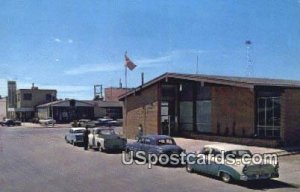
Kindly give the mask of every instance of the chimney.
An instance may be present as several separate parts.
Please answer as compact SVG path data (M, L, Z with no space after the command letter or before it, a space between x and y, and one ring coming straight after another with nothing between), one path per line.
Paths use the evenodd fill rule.
M145 84L144 83L144 73L142 71L141 76L141 85Z
M34 89L34 83L32 83L32 89Z

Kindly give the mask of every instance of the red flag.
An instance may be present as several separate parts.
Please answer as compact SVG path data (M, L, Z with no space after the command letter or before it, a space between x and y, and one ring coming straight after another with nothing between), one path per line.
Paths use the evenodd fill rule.
M125 66L128 67L131 71L138 65L136 65L128 58L126 54L125 55Z

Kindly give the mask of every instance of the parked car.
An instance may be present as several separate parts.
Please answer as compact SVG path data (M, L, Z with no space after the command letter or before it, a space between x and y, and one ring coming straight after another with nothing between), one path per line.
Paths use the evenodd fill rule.
M93 128L88 136L89 138L89 147L92 148L96 149L100 151L110 151L114 150L116 151L120 151L124 150L127 142L127 140L116 134L113 129L109 128Z
M68 133L65 134L65 140L67 143L71 143L73 145L82 144L83 142L83 136L85 129L86 128L70 128Z
M113 119L107 118L101 118L97 119L96 127L97 126L108 126L108 122L113 121Z
M219 177L225 182L229 182L233 180L239 180L244 181L266 179L275 178L279 177L278 169L279 167L278 162L275 164L270 163L258 164L260 165L251 163L244 165L241 160L242 155L246 155L251 159L252 155L250 151L234 145L228 144L214 144L212 145L205 145L202 150L200 154L202 154L207 158L205 163L191 163L187 160L186 169L189 172L196 172L203 173ZM232 155L234 161L229 162L229 159L224 158L224 163L218 163L221 161L215 162L218 160L216 156L217 154L221 154L223 152L225 157L230 154ZM211 162L207 163L208 157ZM195 160L201 156L197 156Z
M80 119L79 121L78 119L77 126L80 127L84 127L92 120L88 119Z
M112 121L107 121L107 126L110 127L121 126L121 122L114 120L110 120Z
M47 118L49 119L40 119L39 122L40 124L45 125L54 125L56 122L57 121L51 118Z
M21 121L9 119L5 119L4 121L0 122L1 125L4 126L21 126Z
M168 154L166 155L176 154L180 155L182 152L186 152L180 146L176 145L176 144L175 140L171 137L166 135L150 135L146 136L143 136L139 138L136 142L132 143L128 143L126 147L126 152L128 153L132 152L133 157L136 157L136 152L140 151L144 152L146 156L149 154L155 154L158 156L162 154Z

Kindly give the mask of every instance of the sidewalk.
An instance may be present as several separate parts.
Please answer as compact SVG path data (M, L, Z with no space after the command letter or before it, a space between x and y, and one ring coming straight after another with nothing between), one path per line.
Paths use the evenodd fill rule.
M22 122L22 125L20 127L29 128L69 128L72 126L69 124L55 124L54 127L52 127L52 125L47 126L36 123Z
M300 154L300 147L292 147L283 149L277 148L269 148L253 146L239 145L235 144L231 144L231 145L240 146L244 146L242 147L249 150L253 153L257 153L261 154L266 153L275 153L279 156L283 156L296 154ZM203 146L209 144L223 144L220 142L215 142L203 140L190 139L184 138L179 138L175 137L174 140L175 138L176 143L188 152L200 151Z

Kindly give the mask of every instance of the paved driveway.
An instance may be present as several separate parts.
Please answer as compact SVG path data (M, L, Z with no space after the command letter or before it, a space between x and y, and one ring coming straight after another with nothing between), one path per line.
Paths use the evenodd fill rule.
M171 192L182 191L244 191L268 190L273 191L300 191L299 184L300 169L299 165L300 159L300 155L282 157L280 167L281 178L277 180L242 184L243 183L226 184L214 178L197 174L188 174L183 167L166 167L156 166L152 169L147 169L146 165L134 165L126 166L121 163L121 154L109 154L92 151L84 151L82 148L73 146L64 142L64 134L68 129L56 128L6 128L4 127L0 129L0 192L28 191L33 192L61 192L68 191L72 192L119 191L173 191Z

